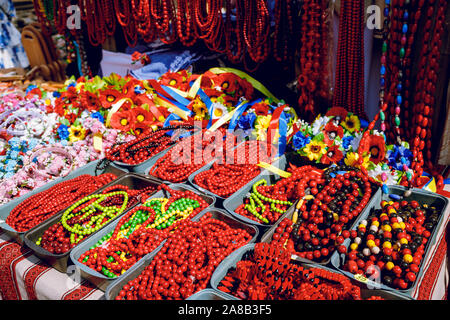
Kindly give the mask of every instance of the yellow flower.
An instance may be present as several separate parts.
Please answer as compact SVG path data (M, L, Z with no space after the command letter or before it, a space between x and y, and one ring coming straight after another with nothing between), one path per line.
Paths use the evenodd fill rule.
M344 121L342 122L342 126L347 130L350 132L354 132L359 130L361 124L359 119L358 116L354 115L348 115Z
M86 131L83 127L79 126L72 126L68 129L69 131L69 140L70 142L74 142L82 140L86 137Z
M256 120L256 123L255 127L256 131L252 133L257 136L257 140L262 141L266 141L267 137L267 130L270 124L272 118L271 114L266 116L258 116Z
M360 157L358 153L354 152L348 152L345 159L344 158L344 163L349 166L358 167L360 167L359 160ZM363 156L363 161L362 165L363 167L367 167L368 166L370 161L370 157L369 154L367 154Z
M307 155L310 161L315 161L320 160L322 156L326 153L326 144L321 141L312 141L307 145L305 146L303 150Z
M193 106L193 110L195 114L194 119L195 120L203 120L208 112L208 111L205 104L199 99L198 98L194 100Z

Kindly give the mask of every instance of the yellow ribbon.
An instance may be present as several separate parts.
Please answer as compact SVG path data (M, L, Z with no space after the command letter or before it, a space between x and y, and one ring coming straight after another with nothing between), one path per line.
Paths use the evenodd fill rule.
M121 98L117 103L113 104L111 108L108 113L106 121L106 127L110 127L110 122L113 114L117 112L123 105L124 103L128 101L132 103L133 105L133 101L129 98Z
M267 170L284 178L289 178L291 175L292 174L288 172L280 169L268 163L264 162L261 162L257 165Z

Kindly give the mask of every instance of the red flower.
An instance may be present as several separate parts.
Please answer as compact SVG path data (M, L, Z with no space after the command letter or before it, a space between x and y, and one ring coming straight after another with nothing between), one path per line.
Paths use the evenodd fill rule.
M261 116L267 116L269 112L269 105L263 102L261 102L253 105L252 108L255 112L256 115Z
M238 82L239 82L238 90L237 93L237 97L239 98L243 96L244 97L248 100L250 100L253 98L254 90L253 85L245 79L239 78Z
M123 97L134 99L136 95L135 89L136 87L137 86L141 84L138 79L129 79L127 83L124 86L122 90L123 94Z
M152 114L148 111L141 107L136 107L132 109L131 110L131 111L133 115L133 119L135 123L143 123L148 125L149 124L156 120Z
M78 94L76 90L75 87L71 86L69 86L66 92L61 93L61 95L57 100L61 99L66 105L73 104L76 100L77 102Z
M78 115L72 112L67 113L64 117L69 121L69 123L73 124L76 120L78 117Z
M120 112L117 112L112 115L110 123L111 127L115 129L120 130L123 132L127 132L132 128L133 124L133 116L131 112L132 111L124 111Z
M338 117L342 120L346 118L348 113L348 112L345 108L339 107L334 107L330 109L326 114L327 117Z
M89 111L97 111L101 108L101 104L99 99L96 94L93 93L88 91L83 91L80 95L80 100L82 107L88 110Z
M140 60L142 55L141 54L140 52L136 51L134 52L133 53L131 57L133 62L134 61L138 61Z
M100 92L100 96L99 99L102 107L106 109L110 109L109 108L123 97L122 93L114 89L107 89Z
M163 85L179 89L185 91L190 86L187 82L187 77L185 77L181 74L176 72L167 72L162 76L160 80L160 84Z
M368 135L370 136L363 137L360 142L359 150L357 151L362 151L362 153L370 153L370 159L374 164L378 164L380 162L385 158L386 152L386 146L384 138L382 136L374 135Z
M335 125L331 122L329 122L325 127L323 131L324 135L324 142L329 146L331 146L336 138L337 137L343 138L344 134L343 128L341 126L337 126Z
M211 99L216 99L220 97L223 93L215 89L210 89L206 88L202 90L204 91L204 93Z
M236 91L238 87L238 77L232 73L222 73L213 78L212 80L214 83L213 87L219 87L223 90L222 91L228 94L234 94Z
M343 154L341 150L340 151L338 146L334 145L334 146L328 148L327 151L322 157L320 161L324 164L328 164L337 163L344 158Z

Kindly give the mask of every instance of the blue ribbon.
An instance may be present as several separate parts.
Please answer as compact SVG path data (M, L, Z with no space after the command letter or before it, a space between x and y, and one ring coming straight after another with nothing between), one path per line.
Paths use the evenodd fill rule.
M284 111L283 111L280 116L279 121L279 134L280 136L278 140L278 155L276 156L280 156L284 154L286 149L287 141L287 132L288 128L287 119Z
M186 107L190 102L190 101L184 98L169 88L170 87L161 86L166 92L166 93L170 95L172 99L166 96L165 97L169 102L175 105L182 110L188 113L188 115L192 115L192 111L190 110Z
M198 92L197 92L201 99L205 105L208 111L210 119L209 120L207 127L208 130L212 125L213 112L214 112L213 104L208 95L206 95L204 91L201 89L199 89Z

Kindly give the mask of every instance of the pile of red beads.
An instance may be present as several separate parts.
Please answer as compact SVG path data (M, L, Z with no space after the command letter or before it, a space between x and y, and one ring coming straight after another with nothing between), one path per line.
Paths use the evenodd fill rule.
M274 224L280 217L293 203L296 199L301 198L305 195L305 191L311 181L316 181L311 183L314 189L318 182L322 182L322 178L323 172L315 167L309 166L298 167L292 166L287 171L292 174L287 178L282 178L272 185L268 185L266 180L259 181L252 186L252 192L247 195L243 203L235 211L236 213L259 223L268 224Z
M195 184L223 198L227 198L240 189L258 175L262 171L258 165L261 161L270 162L270 157L267 151L267 144L250 141L247 141L237 147L234 153L234 158L230 160L225 154L222 159L215 162L210 169L198 173L194 178Z
M66 208L75 202L96 191L116 178L115 174L108 173L97 176L82 175L73 179L59 183L48 189L32 196L23 201L12 210L6 221L14 229L19 232L25 232L48 219Z
M339 248L340 253L345 253L346 259L343 269L352 273L364 275L371 278L379 278L384 285L403 290L410 288L416 280L425 250L426 244L439 219L439 214L435 207L420 204L416 201L409 201L403 200L398 202L386 201L381 201L381 209L372 210L368 218L361 221L356 230L352 230L350 234L352 241L348 250L345 246Z
M150 169L149 174L162 180L174 183L179 183L187 181L190 175L215 159L217 153L225 151L229 146L234 147L235 141L231 145L227 143L223 144L223 141L216 141L216 134L210 132L205 129L200 136L200 134L186 138L179 142L162 157L158 159L154 166ZM225 130L221 128L219 135L222 139L225 135Z
M143 135L136 139L128 142L116 145L108 150L105 155L105 159L112 161L119 161L131 165L137 165L149 159L155 155L165 150L174 144L178 142L181 137L188 132L194 130L194 126L186 125L179 125L177 126L170 126L158 129L148 134ZM173 131L172 136L167 133L171 131Z
M130 189L126 186L120 185L116 185L105 188L101 194L93 194L79 200L66 210L59 221L48 228L35 243L51 253L58 254L62 254L73 248L91 234L99 230L108 223L134 205L139 202L140 197L147 193L152 194L156 188L151 186L138 190Z
M337 166L326 170L321 178L317 180L311 180L309 184L311 194L303 196L297 204L291 220L287 218L280 222L272 237L272 241L285 248L290 252L302 258L319 262L323 262L327 260L337 247L341 245L350 235L349 229L370 200L373 193L372 184L367 176L357 169L345 166Z
M291 253L277 246L266 243L256 243L254 250L246 252L241 260L237 262L236 267L232 267L219 284L218 289L243 300L362 300L361 296L360 287L352 283L350 279L343 275L320 268L304 268L291 258Z
M177 300L184 299L201 290L206 288L214 271L221 261L233 251L249 242L252 237L246 230L235 228L220 220L212 218L211 213L206 213L197 223L186 219L181 221L174 233L170 236L162 248L154 257L150 263L137 278L128 282L117 295L116 300Z
M154 250L161 244L163 240L167 239L183 219L191 219L208 207L208 203L198 195L188 190L184 191L179 191L171 189L165 185L160 186L173 195L169 198L153 198L146 201L143 205L135 207L122 217L114 229L114 230L100 239L97 244L81 255L78 260L89 267L111 278L114 278L121 275L143 257Z

